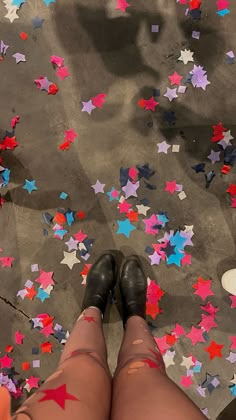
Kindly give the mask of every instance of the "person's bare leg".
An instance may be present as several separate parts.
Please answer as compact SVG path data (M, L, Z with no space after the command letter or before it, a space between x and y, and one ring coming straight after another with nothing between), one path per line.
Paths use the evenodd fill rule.
M136 256L128 258L124 264L120 280L120 288L122 300L123 314L123 322L125 326L125 332L122 345L119 353L117 370L113 379L112 420L129 420L131 415L135 420L154 420L158 419L163 420L199 420L204 418L201 412L183 392L167 377L161 355L145 320L147 281L140 262Z
M113 388L112 411L111 420L129 420L131 415L136 420L154 420L158 419L163 420L199 420L205 418L201 412L187 396L167 377L161 355L145 320L138 316L132 316L127 322L123 341L119 355L117 370L113 379Z

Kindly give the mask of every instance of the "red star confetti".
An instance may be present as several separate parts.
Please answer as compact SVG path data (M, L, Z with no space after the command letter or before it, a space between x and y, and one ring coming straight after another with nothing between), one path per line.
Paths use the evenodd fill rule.
M146 305L146 315L152 316L151 317L152 319L156 319L157 316L160 312L160 310L157 304L152 304L147 302Z
M209 296L214 294L210 288L211 286L212 281L210 280L204 280L203 278L199 277L198 280L199 281L192 286L192 287L197 290L193 293L195 294L199 296L200 296L203 301Z
M203 336L203 332L205 332L201 329L198 329L193 326L192 325L191 330L186 336L187 337L190 339L193 345L197 344L199 342L205 342L205 340Z
M9 345L5 347L5 352L7 353L11 353L13 351L14 347L11 345Z
M101 93L96 96L91 98L92 100L93 105L96 107L101 109L105 101L106 95L107 94Z
M175 342L176 344L177 339L175 335L173 334L174 335L170 334L167 334L166 336L166 340L167 344L171 345L169 346L174 346Z
M59 149L63 151L65 150L69 150L70 146L71 146L72 142L68 140L65 141L59 145Z
M222 354L221 351L224 346L223 344L218 344L213 340L210 345L209 347L205 348L205 352L206 351L209 353L210 359L211 360L215 358L215 357L219 357L222 358Z
M13 361L14 360L7 355L4 355L4 357L0 358L1 369L7 368L11 368Z
M180 76L176 71L170 76L168 76L169 80L170 78L171 86L174 85L180 85L180 83L183 78L183 76Z
M143 98L138 101L138 105L140 108L144 108L145 106L145 101Z
M0 146L0 150L7 150L5 149L15 150L13 149L19 145L20 144L16 141L16 137L15 136L11 137L6 136L4 139L4 140L1 141Z
M26 380L26 385L25 387L29 393L33 388L39 388L39 384L38 383L40 379L39 377L31 376L27 379Z
M131 210L131 211L126 214L126 217L131 221L129 222L133 222L138 221L138 217L139 213Z
M226 174L226 175L230 172L231 168L231 166L227 165L223 165L222 170L221 168L221 173Z
M69 129L71 130L66 130L65 133L65 140L67 140L73 142L78 135L74 130L75 129Z
M236 296L231 295L229 296L231 300L231 306L229 307L234 308L236 308Z
M76 215L79 220L82 220L86 218L86 215L84 211L79 211L79 213L78 211Z
M175 192L177 187L176 182L175 180L171 182L166 181L166 186L165 191L167 191L171 193L171 194L175 194L173 193Z
M59 224L63 224L66 223L66 216L63 214L59 212L56 212L56 214L53 220L55 222Z
M230 347L230 350L232 350L236 349L236 336L230 336L230 339L232 343Z
M21 331L17 331L15 334L15 343L19 345L22 345L23 344L23 340L25 337L24 335L19 332Z
M59 89L55 83L53 83L49 86L48 91L48 95L56 95L56 94L59 90Z
M233 184L231 182L227 190L225 191L228 192L229 192L231 196L231 197L236 196L236 184Z
M193 384L193 382L191 377L190 375L188 376L182 376L180 383L180 385L181 385L187 389Z
M68 393L67 394L66 385L65 383L57 388L53 389L48 389L40 390L39 392L46 394L39 400L39 402L52 401L53 401L63 409L65 409L65 404L66 400L77 401L79 401L76 397Z
M52 353L52 350L53 344L49 342L45 342L41 344L40 345L40 346L42 353Z
M126 12L127 7L128 7L131 5L125 1L127 0L116 0L116 5L115 9L117 10L121 10L122 12Z
M20 36L23 41L27 40L28 36L29 35L25 32L21 32L20 35Z
M199 9L201 5L201 0L190 0L189 5L190 3L190 10L197 9Z
M144 104L145 110L150 110L154 112L157 105L158 107L159 103L154 100L154 97L149 98L151 99L145 100L144 99Z
M213 136L211 140L213 142L217 142L223 139L224 137L223 133L228 130L226 129L228 128L223 127L222 123L221 122L217 124L218 125L213 126Z
M19 123L19 116L18 115L16 116L13 118L12 118L11 122L11 126L14 130L15 128L17 123Z
M12 265L13 260L14 262L14 258L10 257L1 257L0 260L3 268L4 267L11 267Z
M33 300L37 293L34 287L35 286L33 286L29 288L27 286L25 289L27 292L28 293L24 296L31 300Z

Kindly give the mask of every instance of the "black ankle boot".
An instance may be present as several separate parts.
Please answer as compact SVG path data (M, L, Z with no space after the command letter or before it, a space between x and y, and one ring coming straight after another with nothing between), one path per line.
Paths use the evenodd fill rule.
M135 315L146 319L146 303L147 281L140 262L138 257L132 256L127 258L123 266L122 272L120 280L120 289L122 301L123 311L123 324L125 325L128 318Z
M116 262L114 256L110 253L106 253L99 258L93 265L89 271L87 279L87 283L85 291L85 294L82 306L82 311L91 306L93 306L101 310L102 314L104 315L109 294L110 290L114 288L116 282L117 270Z

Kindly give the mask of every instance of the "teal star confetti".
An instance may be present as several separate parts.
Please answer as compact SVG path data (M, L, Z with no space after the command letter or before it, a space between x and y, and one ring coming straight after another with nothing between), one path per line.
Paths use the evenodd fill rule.
M44 0L45 4L48 6L50 5L48 4L55 3L55 0Z
M3 181L3 185L4 187L7 186L10 180L10 170L8 168L4 168L6 169L1 173L1 176Z
M230 13L230 10L228 9L222 9L224 10L220 10L216 12L217 14L223 17L224 16Z
M72 211L69 212L69 210L65 215L67 220L67 224L70 226L72 225L75 219L74 220L74 215Z
M233 385L229 387L231 394L231 395L235 397L236 395L236 384Z
M180 267L181 265L181 261L184 256L184 254L179 252L179 251L176 247L175 250L175 254L170 255L168 259L167 260L167 265L174 264Z
M113 186L112 188L109 192L105 193L108 195L109 199L109 201L119 200L119 197L120 191L117 191Z
M135 230L136 228L135 226L130 223L129 219L124 220L126 221L117 221L118 227L117 234L123 234L128 238L129 238L131 231Z
M170 241L171 245L175 245L178 249L184 249L184 245L186 241L186 237L182 237L179 232L176 232L174 236L170 238Z
M44 302L44 300L49 298L50 296L46 291L41 288L40 289L39 287L38 292L36 296L38 298L42 301L40 302Z
M169 220L165 213L161 214L157 214L158 221L161 222L162 226L164 227L165 225Z
M20 7L24 2L25 4L25 0L13 0L12 5L17 6L19 9Z
M31 193L31 192L36 190L38 189L35 184L36 181L35 180L31 181L30 181L26 179L25 182L25 186L24 184L23 189L27 190L30 195Z

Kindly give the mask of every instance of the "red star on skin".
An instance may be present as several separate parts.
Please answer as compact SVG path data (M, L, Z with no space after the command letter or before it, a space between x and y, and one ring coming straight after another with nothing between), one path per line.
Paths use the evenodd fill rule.
M200 296L203 301L210 295L214 295L214 294L210 288L211 286L212 281L210 280L204 280L203 278L199 277L198 280L198 282L192 286L192 287L196 289L197 290L193 293L195 294L199 296Z
M8 356L9 355L4 355L4 357L0 358L1 368L2 369L7 368L11 368L13 360L13 359Z
M42 402L51 400L55 402L57 404L63 409L65 409L65 404L66 400L77 401L79 401L76 397L71 394L67 393L66 386L66 384L64 384L54 389L47 389L38 391L45 394L38 402Z
M55 272L45 272L44 270L40 270L40 274L38 278L35 281L41 284L42 288L45 289L50 285L55 285L54 281L53 281L52 277L54 273Z
M182 376L182 378L180 384L181 385L187 389L193 384L193 382L191 376Z
M1 257L0 260L2 264L2 267L11 267L12 265L13 260L14 262L14 258L10 257Z
M155 362L149 359L145 359L141 360L141 361L149 366L149 368L159 368L159 364L158 364Z
M171 182L166 181L166 186L165 191L169 191L171 194L175 194L174 193L176 190L176 182L175 180Z
M81 319L83 320L89 322L87 323L96 322L94 317L85 316Z
M156 341L157 346L160 351L160 353L164 354L169 347L171 347L167 344L166 340L166 336L165 336L158 338L159 337L154 337L155 343Z
M66 67L62 67L57 70L56 74L59 78L60 77L61 80L63 80L67 77L71 75L70 74L68 71L68 67L64 66Z
M29 377L31 378L26 379L26 384L29 386L27 387L29 390L30 391L34 388L39 388L39 384L38 383L40 379L39 377L31 376Z
M144 99L145 109L146 110L150 110L154 112L157 105L158 107L159 103L154 100L154 97L149 98L151 99L145 100Z
M182 266L189 265L191 265L191 254L184 254L186 255L182 258L181 263Z
M128 174L129 176L133 181L136 180L137 174L138 176L138 172L136 168L136 166L135 168L134 166L130 168Z
M236 308L236 296L232 295L229 296L231 300L231 306L229 307L233 308Z
M207 312L211 315L215 316L215 315L219 310L218 308L213 306L210 302L209 300L206 305L201 306L201 308Z
M116 0L116 5L115 10L121 10L122 12L126 12L127 7L128 7L131 5L125 1L127 0Z
M65 151L63 150L69 150L70 146L71 146L72 142L68 140L65 141L59 145L59 150Z
M75 129L69 129L71 130L66 130L65 133L65 140L67 140L73 142L78 135L74 130Z
M231 198L231 206L229 207L233 208L236 208L236 198Z
M147 302L146 305L146 315L148 315L153 319L155 320L157 315L160 313L160 308L159 310L158 304L152 304Z
M15 334L15 343L19 345L22 345L23 344L23 340L25 337L24 335L19 332L21 331L17 331Z
M232 197L236 195L236 184L234 184L230 183L229 188L225 191L228 192L229 192L231 196Z
M145 101L143 98L139 100L138 104L140 108L144 108L145 106Z
M232 343L230 349L231 350L236 349L236 336L230 336L231 341Z
M187 337L190 339L193 345L197 344L199 342L205 342L205 339L203 337L203 332L205 332L201 329L198 329L193 326L192 325L191 330L186 336Z
M218 326L216 322L215 321L214 316L210 315L208 315L202 314L202 320L198 325L204 329L204 330L208 332L213 328Z
M118 204L119 212L122 213L127 213L131 207L131 204L128 203L124 200L123 202Z
M177 323L176 323L175 327L172 332L173 335L174 333L176 337L179 338L181 336L186 334L186 333L183 327Z
M52 327L54 325L50 324L49 325L40 330L40 333L45 335L47 338L52 334L54 334L54 331Z
M171 347L172 346L176 343L177 339L174 335L170 334L168 334L166 335L166 339L167 345L168 343Z
M49 342L45 342L41 344L40 343L40 347L42 351L42 353L52 353L52 350L53 344Z
M92 97L92 102L94 106L99 108L101 109L105 101L106 95L107 94L102 93L100 95L99 93L96 97Z
M138 220L138 215L139 213L132 210L126 214L126 216L130 221L131 222L139 221Z
M87 237L87 235L82 232L82 230L78 231L77 233L73 234L74 238L80 242L83 242Z
M173 85L177 85L180 86L180 83L183 78L183 76L180 76L176 71L170 76L168 76L169 80L170 78L171 86Z
M224 346L223 344L218 344L213 340L210 345L209 347L205 348L205 352L206 351L209 353L210 359L211 360L215 358L215 357L219 357L222 358L222 354L221 351Z
M218 10L222 10L227 9L230 3L229 1L225 0L218 0L217 2L216 0L216 5L217 3Z
M27 292L28 293L24 296L26 297L32 301L37 293L33 285L31 288L26 287L25 289Z
M190 0L190 10L197 9L199 9L201 5L201 0Z

